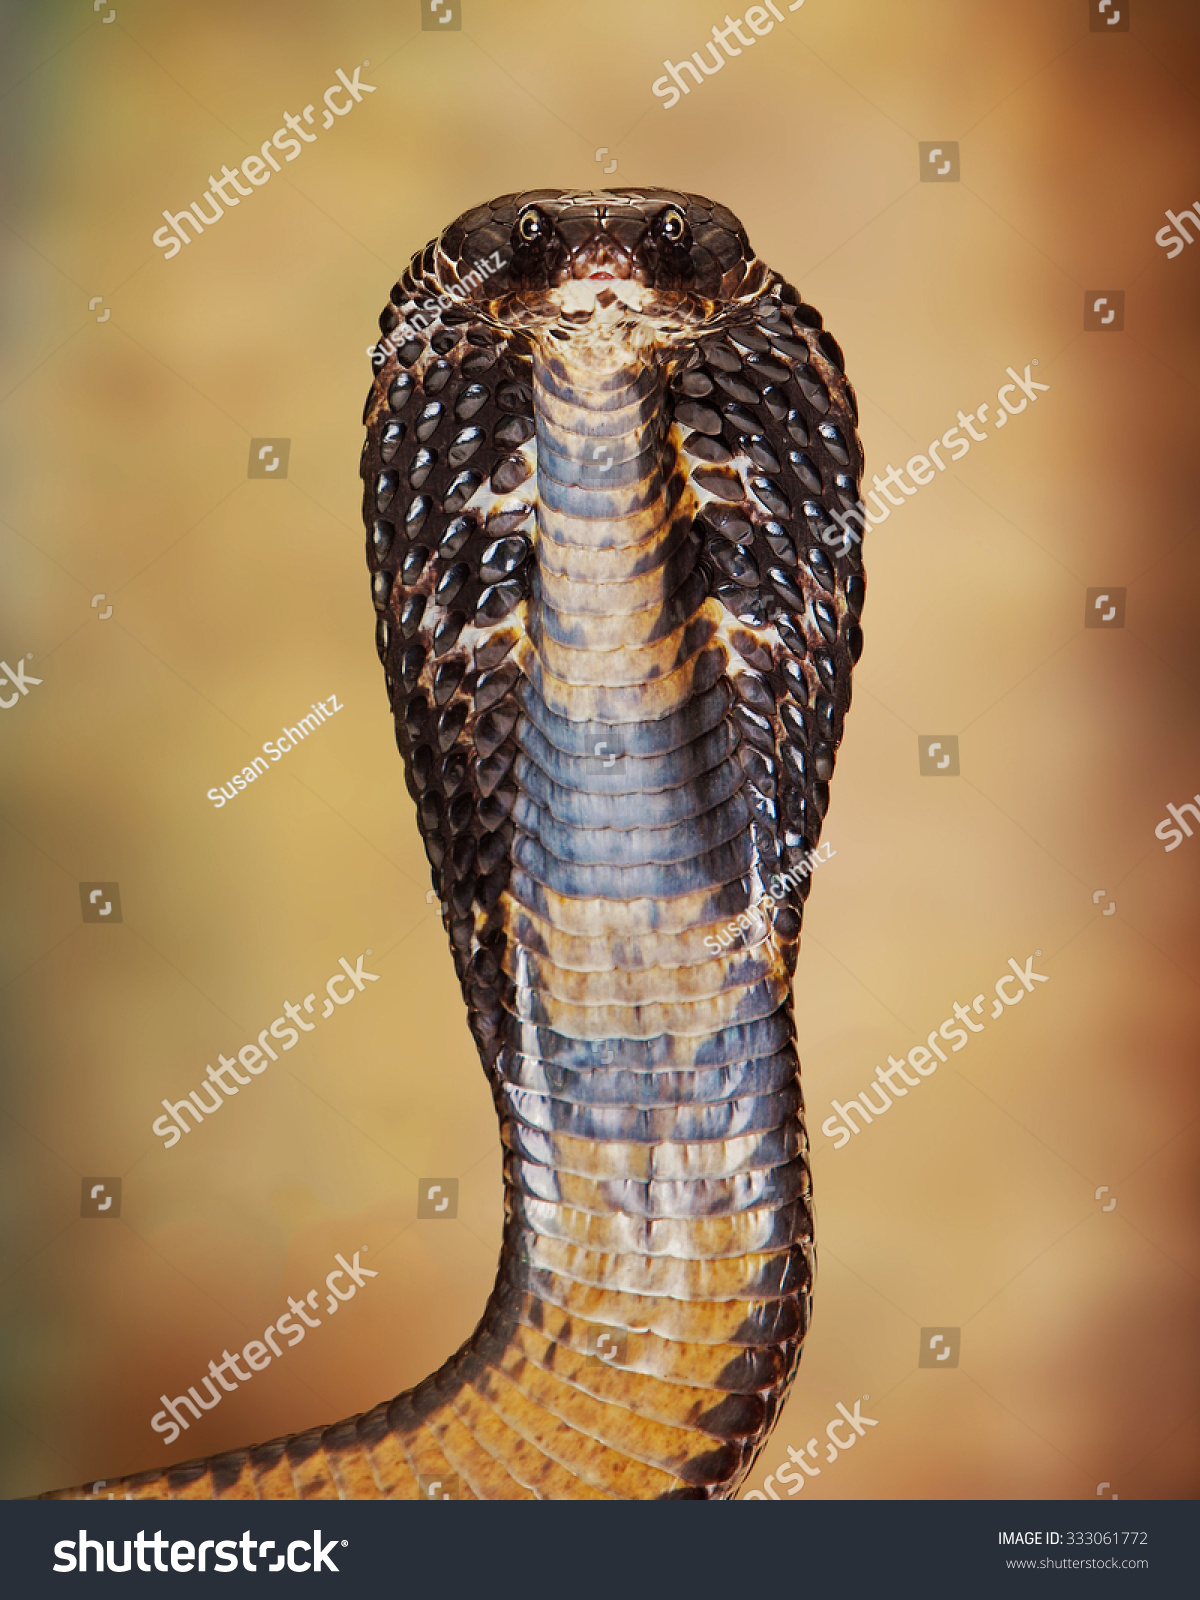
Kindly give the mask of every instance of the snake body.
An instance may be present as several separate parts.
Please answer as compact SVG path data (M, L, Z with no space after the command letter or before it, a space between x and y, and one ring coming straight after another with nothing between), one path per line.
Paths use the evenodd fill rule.
M362 467L377 633L400 746L475 1039L496 1101L505 1156L506 1224L497 1281L476 1332L445 1365L413 1390L334 1425L103 1486L136 1497L418 1497L434 1482L466 1498L731 1498L787 1397L808 1323L813 1272L811 1193L791 998L809 856L818 840L860 640L863 576L857 542L829 535L857 500L861 466L853 393L820 316L755 256L736 217L699 196L625 189L509 195L465 214L411 262L383 315Z

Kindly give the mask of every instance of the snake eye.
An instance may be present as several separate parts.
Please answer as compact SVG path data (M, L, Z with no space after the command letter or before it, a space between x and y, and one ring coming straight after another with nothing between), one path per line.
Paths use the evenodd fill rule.
M683 240L687 230L686 220L681 212L673 208L662 213L660 225L663 237L672 243L678 243Z
M544 216L537 207L529 207L517 218L516 233L524 243L531 243L544 237L549 228Z

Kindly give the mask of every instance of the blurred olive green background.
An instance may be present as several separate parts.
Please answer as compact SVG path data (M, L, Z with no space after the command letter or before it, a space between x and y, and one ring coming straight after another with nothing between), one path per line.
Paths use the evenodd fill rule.
M796 1002L819 1205L815 1322L793 1394L747 1488L856 1399L878 1424L800 1496L1182 1497L1198 1490L1195 1177L1198 835L1168 855L1153 833L1167 806L1197 792L1197 244L1171 261L1153 240L1166 212L1199 200L1200 20L1193 5L1134 0L1129 32L1090 33L1086 0L812 0L669 111L650 84L709 38L717 4L462 0L462 30L421 31L419 3L52 3L6 8L0 114L4 143L0 655L43 680L0 717L4 1086L0 1493L26 1495L250 1442L366 1408L431 1371L474 1326L492 1281L501 1219L499 1145L394 747L362 551L357 464L377 314L408 257L468 205L520 187L653 183L709 194L739 212L757 249L821 309L848 357L871 472L902 464L1029 363L1049 391L894 514L869 540L866 640L825 836L836 848L810 899ZM1033 950L1050 980L843 1150L819 1131L828 1110ZM162 1394L177 1395L363 1246L376 1279L168 1449L148 1425ZM149 1125L216 1063L366 950L378 981L170 1151ZM307 105L359 64L375 92L170 262L150 234ZM336 693L346 709L220 812L205 797L311 704ZM918 776L917 737L958 734L962 776L935 783ZM123 1178L120 1220L80 1219L82 1176ZM119 881L123 923L83 924L78 883ZM959 141L961 182L919 183L918 143ZM1124 332L1084 333L1084 292L1124 289ZM460 1178L456 1220L416 1220L417 1181ZM1127 588L1125 627L1084 631L1086 589ZM251 438L291 439L286 481L247 479ZM962 1328L956 1369L917 1368L922 1327Z

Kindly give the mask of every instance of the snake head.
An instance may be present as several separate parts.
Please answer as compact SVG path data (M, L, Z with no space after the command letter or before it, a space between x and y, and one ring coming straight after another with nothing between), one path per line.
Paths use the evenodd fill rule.
M439 239L432 265L445 291L465 299L477 314L505 328L535 330L557 322L577 326L607 312L627 318L630 310L653 322L657 336L669 342L673 327L694 339L698 323L727 323L736 307L760 292L767 278L738 219L727 209L699 196L649 188L596 191L541 190L504 196L466 212Z

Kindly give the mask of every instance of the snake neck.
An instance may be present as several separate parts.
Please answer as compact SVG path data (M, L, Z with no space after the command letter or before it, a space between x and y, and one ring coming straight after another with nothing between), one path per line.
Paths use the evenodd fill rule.
M790 1011L793 929L761 910L745 942L714 937L762 896L770 854L759 814L748 795L719 616L697 571L691 490L685 489L665 411L663 369L563 349L536 353L533 374L538 463L537 569L523 655L511 877L502 902L506 938L503 972L493 978L505 1005L493 1066L506 1160L506 1236L499 1281L477 1335L413 1397L435 1431L448 1413L507 1442L498 1477L530 1471L520 1440L550 1457L535 1473L536 1493L552 1493L563 1460L592 1494L634 1498L730 1495L746 1472L792 1377L805 1325L812 1265L806 1150ZM468 1461L442 1439L449 1466Z

